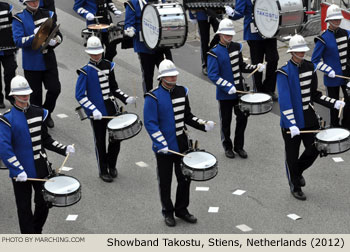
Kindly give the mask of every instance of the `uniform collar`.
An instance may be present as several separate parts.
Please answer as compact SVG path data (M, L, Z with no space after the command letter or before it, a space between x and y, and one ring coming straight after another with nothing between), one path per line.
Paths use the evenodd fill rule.
M225 46L222 42L221 44L221 41L219 41L219 45L224 46L222 47L228 48L231 43L231 42L226 45Z
M173 91L176 86L175 84L174 87L170 88L170 89L166 87L161 83L160 82L160 86L170 93Z
M98 66L102 61L102 56L101 59L99 61L95 61L90 58L90 59L89 63L95 66Z
M329 31L335 34L336 34L339 29L339 26L337 29L333 30L332 31L329 27L328 29Z
M295 62L293 59L290 60L292 63L293 64L300 68L304 60L299 63Z
M22 112L25 113L27 112L30 106L30 104L28 107L24 108L22 108L18 106L15 104L14 103L13 107Z
M37 10L33 11L29 10L31 9L26 8L25 10L31 14L33 17L35 15L39 8Z

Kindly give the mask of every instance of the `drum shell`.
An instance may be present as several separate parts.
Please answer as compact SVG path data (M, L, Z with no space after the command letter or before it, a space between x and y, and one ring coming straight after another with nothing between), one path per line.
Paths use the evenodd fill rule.
M129 139L135 136L141 131L142 127L142 122L140 121L138 116L137 115L137 120L132 124L124 128L120 129L112 129L108 127L108 129L109 137L110 141L116 141L114 140L120 141L124 140Z
M75 108L75 111L79 118L79 119L84 120L88 118L85 112L83 107L82 106L78 106L80 107Z
M268 100L260 102L250 102L240 99L239 107L242 112L244 112L248 110L250 115L255 115L264 114L269 112L272 110L273 104L272 98L271 96ZM260 93L256 93L254 94L258 94Z
M315 144L317 150L321 152L325 152L328 154L336 154L345 152L350 149L350 137L347 138L342 140L334 141L325 141L321 140L316 137Z
M121 28L118 26L112 25L112 26L108 28L108 39L109 43L111 43L117 40L117 43L121 42L123 38L123 34Z

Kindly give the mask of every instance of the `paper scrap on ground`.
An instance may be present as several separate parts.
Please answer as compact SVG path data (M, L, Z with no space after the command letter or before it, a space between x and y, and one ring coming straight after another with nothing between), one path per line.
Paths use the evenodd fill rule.
M231 194L238 195L242 195L247 191L238 189L236 190Z
M302 219L301 218L301 217L295 214L291 214L287 215L288 217L294 220Z
M57 114L57 118L58 117L62 119L62 118L66 118L69 116L65 114Z
M68 215L66 219L66 221L75 221L78 217L78 215Z
M209 208L208 212L211 213L217 213L219 211L219 207L209 207Z
M244 224L240 224L242 225L237 225L236 228L237 228L244 232L248 232L254 230L248 226Z
M196 191L209 191L209 187L196 187Z
M63 171L69 171L73 169L74 168L69 167L65 167L65 166L60 169Z
M136 162L136 166L137 165L140 167L148 167L148 164L142 161L138 162Z
M333 158L334 162L343 162L344 160L340 157L335 157Z

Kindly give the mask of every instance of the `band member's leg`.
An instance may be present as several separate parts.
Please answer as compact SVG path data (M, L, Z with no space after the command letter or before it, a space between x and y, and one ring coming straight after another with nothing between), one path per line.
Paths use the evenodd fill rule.
M176 195L175 210L175 214L180 216L183 215L188 214L188 210L187 209L189 205L190 190L190 186L191 180L183 175L181 168L181 157L174 156L175 162L175 173L177 178L177 182L178 182Z
M235 150L239 150L243 149L244 145L244 135L247 124L247 122L248 118L246 114L241 111L238 105L238 99L233 101L235 102L235 104L234 108L234 112L236 116L236 125L234 141L234 148Z
M301 134L301 136L305 149L298 161L298 166L300 175L308 168L312 165L317 158L319 154L319 152L316 148L314 143L315 141L315 135L313 134ZM309 130L314 130L317 128L312 128ZM309 129L304 129L307 130Z
M276 84L276 72L278 64L279 57L277 47L277 39L264 39L263 42L265 46L266 60L267 64L266 69L266 77L263 83L263 91L267 93L273 93L275 92Z
M169 48L159 48L161 49L157 49L155 55L156 61L156 65L158 69L159 65L164 59L165 58L169 60L173 61L172 52L171 54L171 49Z
M33 92L30 96L30 103L34 105L36 105L42 107L42 94L43 76L43 72L41 71L30 71L24 70L24 74Z
M344 98L344 100L346 104L343 110L342 117L343 115L342 123L342 127L346 128L350 130L350 98L346 90L346 85L342 85L341 87L343 92Z
M35 232L38 234L42 234L42 229L46 221L49 212L49 208L47 202L44 200L42 190L43 192L43 182L33 182L33 187L35 192L34 197L35 208L34 213L34 218L33 220Z
M247 40L250 50L251 64L255 64L262 63L264 59L265 48L264 47L262 43L262 40ZM255 87L258 92L263 92L262 75L262 73L258 72L256 72L253 76L253 82Z
M145 93L153 89L153 82L154 70L156 63L155 55L146 53L138 53L139 58L141 66L142 75L143 81L143 92Z
M214 17L210 17L209 19L209 23L210 23L213 29L214 33L216 33L218 29L219 23L219 21ZM215 34L213 38L210 42L209 49L207 50L209 50L215 46L215 45L219 43L220 39L220 36L217 34Z
M112 62L114 57L117 55L117 50L116 45L117 47L117 42L116 40L109 42L108 33L109 32L103 32L102 35L102 41L101 41L104 46L105 44L105 59L106 59Z
M50 113L51 114L55 108L57 99L61 91L61 85L59 79L58 69L56 68L52 68L50 69L45 71L44 73L44 77L43 81L44 83L44 87L47 89L45 101L43 105L43 108L47 109Z
M117 160L120 150L120 144L121 142L117 140L111 140L113 141L109 141L108 148L107 158L108 162L108 166L109 172L112 177L116 177L117 175Z
M201 52L202 68L205 68L207 65L207 53L209 49L210 30L210 25L207 20L199 20L198 22L199 34L200 36Z
M5 98L11 102L13 102L13 97L9 96L10 91L11 87L11 80L15 77L16 73L17 65L15 53L10 55L2 56L3 58L2 64L4 69L4 73L5 91Z
M93 130L95 146L96 155L98 166L99 171L99 175L104 175L108 174L107 166L108 166L107 162L106 143L106 129L108 120L104 119L103 119L99 121L97 120L91 120L91 122Z
M221 125L221 132L220 130L221 135L221 139L223 146L225 150L232 150L233 146L232 141L230 137L231 133L232 109L233 111L234 104L233 100L219 100L219 113Z
M337 110L333 108L330 111L330 118L331 122L330 123L331 127L339 127L339 121L338 114L338 110ZM340 87L338 86L336 87L327 87L327 95L331 98L335 98L333 99L339 100L339 95Z

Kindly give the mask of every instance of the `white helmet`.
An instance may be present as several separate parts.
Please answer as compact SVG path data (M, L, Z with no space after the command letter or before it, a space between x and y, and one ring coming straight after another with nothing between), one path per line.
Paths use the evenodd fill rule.
M327 10L327 13L325 21L334 20L344 19L343 18L343 17L340 7L337 5L333 4L329 6Z
M87 46L85 52L89 54L95 55L100 54L104 52L104 50L102 46L101 42L99 38L95 36L91 36L88 40L87 42Z
M33 92L29 85L28 81L22 76L18 75L11 80L11 90L9 94L9 96L18 95L28 95L32 93Z
M310 50L308 46L307 47L307 43L305 40L303 36L296 34L290 39L289 43L289 47L287 51L287 53L294 52L305 52Z
M177 76L179 73L176 68L176 67L173 62L167 59L164 59L159 65L159 74L157 78L158 80L163 77L170 76Z
M227 18L224 18L219 24L218 30L217 30L216 34L232 35L232 36L236 34L234 30L234 26L233 21Z

